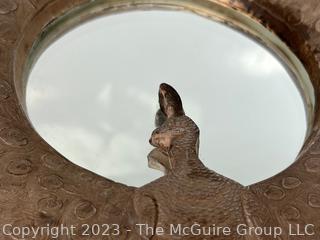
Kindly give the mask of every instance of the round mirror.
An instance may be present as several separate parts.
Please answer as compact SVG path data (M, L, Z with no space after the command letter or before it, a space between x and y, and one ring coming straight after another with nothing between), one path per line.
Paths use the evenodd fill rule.
M27 90L27 107L30 118L35 128L44 139L69 160L92 171L111 179L131 185L141 186L163 174L147 167L147 155L152 148L148 142L150 135L154 128L154 116L158 108L157 92L160 83L165 82L175 87L181 96L186 113L200 126L200 158L204 164L215 171L246 185L265 179L279 172L290 165L295 159L304 141L307 126L303 101L297 88L283 65L268 50L242 34L226 26L190 13L167 11L137 11L99 18L82 25L69 32L55 42L41 55L30 74Z

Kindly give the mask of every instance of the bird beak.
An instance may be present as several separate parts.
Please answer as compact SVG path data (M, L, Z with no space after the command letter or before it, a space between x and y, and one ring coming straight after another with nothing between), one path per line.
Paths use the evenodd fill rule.
M148 164L149 168L150 168L161 171L165 174L169 171L170 168L169 163L169 157L159 149L157 148L155 148L149 153L147 157L148 159Z

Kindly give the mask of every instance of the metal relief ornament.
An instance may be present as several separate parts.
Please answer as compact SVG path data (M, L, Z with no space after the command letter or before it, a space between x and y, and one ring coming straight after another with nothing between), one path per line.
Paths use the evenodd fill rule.
M320 239L320 155L319 101L320 69L320 2L316 0L256 0L134 0L97 1L83 0L0 0L0 180L0 225L11 224L18 227L57 227L61 225L77 227L74 236L70 231L68 236L61 234L58 239L91 239L188 239L265 240ZM264 181L246 187L205 167L198 157L200 131L195 122L184 113L182 102L176 90L167 84L162 84L159 89L159 110L156 117L156 128L151 135L150 142L154 147L148 156L148 166L164 172L164 176L140 188L135 188L106 179L77 166L65 159L47 144L33 129L26 114L25 103L25 81L31 59L35 60L34 49L46 47L45 39L52 40L67 30L91 17L101 14L133 9L152 9L156 7L187 10L207 17L214 18L241 29L271 47L287 46L304 65L312 83L315 99L308 95L312 93L310 86L302 85L302 92L306 94L306 106L311 116L309 120L310 129L309 135L296 161L285 171ZM242 224L252 228L263 227L276 230L283 229L282 234L239 234L236 228ZM207 236L203 231L198 235L188 235L176 228L174 232L170 232L170 226L188 227L193 224L197 224L213 234ZM229 226L232 230L230 234L213 233L212 223L218 226ZM21 239L22 235L8 236L0 231L0 239ZM94 226L104 227L108 223L109 230L96 234ZM35 239L54 239L52 231L48 236L38 235ZM270 37L271 32L281 40L281 44ZM146 231L139 223L151 227L151 231ZM299 225L306 235L298 235ZM291 69L294 73L299 75L299 70ZM165 233L155 231L163 228ZM294 66L296 59L290 58ZM56 21L60 27L54 28ZM287 55L278 49L279 54Z

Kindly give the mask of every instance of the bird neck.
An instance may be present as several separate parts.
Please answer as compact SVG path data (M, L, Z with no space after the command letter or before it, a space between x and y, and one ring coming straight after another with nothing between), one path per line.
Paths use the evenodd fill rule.
M194 148L183 148L185 149L173 148L175 149L171 149L169 156L169 162L172 174L173 173L178 173L187 174L193 170L193 169L198 168L203 165L198 156L197 150Z

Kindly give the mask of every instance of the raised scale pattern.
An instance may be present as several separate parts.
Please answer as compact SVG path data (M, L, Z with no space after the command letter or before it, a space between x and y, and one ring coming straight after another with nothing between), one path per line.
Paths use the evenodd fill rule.
M282 216L287 220L296 220L300 218L300 213L299 209L295 208L297 207L291 206L285 206L284 209L281 210L281 216Z
M28 139L26 135L20 130L15 128L4 128L0 130L0 140L1 140L6 144L15 147L22 147L28 144Z
M308 172L312 173L312 172L316 173L320 171L320 163L319 158L313 157L308 158L305 162L305 167Z
M43 213L44 214L54 214L58 211L63 207L63 201L60 200L59 201L57 196L52 194L51 196L43 198L38 201L38 208L39 212Z
M77 226L77 234L84 230L82 224L116 224L111 226L107 236L94 234L94 229L88 230L88 235L60 236L59 239L70 240L150 239L157 240L185 239L265 240L320 239L320 136L319 115L316 116L311 133L295 163L285 171L271 178L248 187L243 186L208 169L202 165L197 155L196 146L199 130L193 121L185 115L180 98L174 89L165 84L160 87L159 98L161 116L157 116L157 129L152 134L152 144L156 149L149 154L149 159L162 165L166 172L166 176L140 188L129 187L98 176L71 163L56 152L34 132L23 109L24 94L23 71L26 58L35 40L46 26L67 11L96 2L89 0L0 0L0 7L0 225L9 224L19 227L57 226L61 224ZM319 98L320 72L320 2L316 0L201 0L191 0L190 3L201 4L207 8L213 8L212 1L234 9L257 21L278 35L292 50L306 67L313 84L317 102ZM249 226L282 227L285 231L279 236L259 236L255 234L248 236L241 236L234 234L227 236L186 236L177 234L173 237L166 234L159 236L153 233L139 232L135 223L146 223L153 227L166 227L170 224L179 223L187 226L196 222L206 227L213 223L235 227L241 222ZM288 223L306 225L315 224L315 234L311 236L289 236L288 231ZM139 7L140 0L116 1L100 1L106 4L128 7ZM0 230L0 239L22 239L21 234L7 236ZM170 137L180 137L180 144L173 146L168 146ZM51 234L39 236L36 239L57 239ZM177 136L171 130L177 128L184 130L184 134ZM152 7L157 1L142 1ZM172 148L171 152L165 152L168 147ZM35 239L27 235L26 239ZM167 0L160 1L172 4ZM198 11L190 7L193 12Z
M64 160L60 157L56 155L52 154L45 154L40 158L43 160L43 164L47 167L49 168L58 170L62 168L66 164Z
M81 200L76 206L74 212L75 216L82 220L84 220L93 217L96 213L97 210L96 209L94 205L89 201L85 200Z
M7 168L7 172L10 174L15 175L25 175L31 172L32 170L32 163L27 159L18 159L10 162Z
M61 188L63 185L64 184L61 177L57 175L51 174L53 175L47 175L39 177L39 184L44 188L50 190L55 190Z
M275 200L280 200L284 198L285 197L285 193L283 189L278 186L274 185L270 185L266 190L264 193L264 194L268 199Z
M288 189L293 189L299 187L301 184L301 180L299 178L295 177L287 177L282 180L282 184L283 188Z
M320 195L318 194L309 194L308 199L308 203L311 207L316 208L320 208Z

